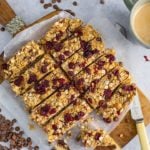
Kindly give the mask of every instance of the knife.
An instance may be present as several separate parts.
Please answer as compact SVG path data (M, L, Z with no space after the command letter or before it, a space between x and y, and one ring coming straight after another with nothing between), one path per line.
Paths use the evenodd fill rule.
M137 93L135 97L134 96L134 100L131 108L131 115L133 120L135 120L136 124L137 131L139 138L141 146L141 150L150 150L150 147L149 143L148 138L145 127L143 114L142 112L140 103L138 93Z

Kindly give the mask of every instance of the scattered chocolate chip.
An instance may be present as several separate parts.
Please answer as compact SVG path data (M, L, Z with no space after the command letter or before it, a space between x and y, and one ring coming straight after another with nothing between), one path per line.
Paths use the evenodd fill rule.
M100 4L105 4L105 0L100 0Z
M3 27L1 27L1 31L4 32L5 30L5 28Z
M44 4L43 8L44 6L44 9L46 9L52 6L52 4L50 3L46 3L48 4Z
M61 0L57 0L58 3L61 3Z
M44 0L40 0L40 3L43 4L44 2Z
M53 5L53 9L58 10L62 10L57 6L59 5Z
M74 0L72 4L75 6L77 6L79 4L75 1Z
M55 3L57 2L57 0L53 0L50 2Z
M17 131L20 131L20 127L16 126L18 127L15 127L16 132Z

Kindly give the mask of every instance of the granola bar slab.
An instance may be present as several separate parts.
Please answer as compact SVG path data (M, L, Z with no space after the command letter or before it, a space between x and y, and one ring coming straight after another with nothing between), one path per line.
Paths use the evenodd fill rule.
M102 116L103 120L109 123L113 121L117 121L121 112L123 112L128 106L132 101L134 96L135 96L136 92L136 89L135 84L131 83L131 81L124 81L128 83L125 83L121 84L111 97L106 101L105 100L101 100L99 103L99 107L97 109L98 114L100 114Z
M104 130L100 129L90 129L86 127L82 127L81 130L81 140L83 144L85 147L89 147L95 149L97 147L99 149L105 149L116 150L120 150L119 146L115 143L115 142Z
M78 91L74 88L74 86L68 84L62 88L60 88L57 92L52 95L41 104L39 106L32 110L31 117L31 119L38 123L39 125L43 125L50 119L59 112L65 107L69 105L70 103L74 102L79 95Z
M87 90L90 85L90 83L94 80L102 78L105 74L106 74L112 69L117 66L117 64L119 63L115 62L115 51L112 49L107 49L104 53L104 55L99 58L93 63L87 67L83 69L80 73L76 75L74 79L75 83L76 86L79 91L83 93Z
M49 96L55 91L59 88L68 83L69 82L65 75L63 73L60 69L58 69L48 75L43 79L39 82L33 85L35 86L32 88L23 95L23 99L25 104L28 109L32 109L33 108Z
M23 69L29 65L30 65L38 58L44 54L44 51L36 42L32 41L28 43L21 48L13 57L8 60L7 65L7 69L4 70L5 75L5 79L8 79L10 81L16 76L20 74Z
M76 125L76 123L85 119L86 117L92 110L86 102L80 99L77 100L77 101L69 106L57 116L54 119L50 120L44 128L46 132L47 134L48 132L48 138L49 142L52 142L60 138L69 130Z
M43 78L45 75L51 72L55 69L55 64L54 60L50 57L51 56L46 54L43 58L42 58L36 63L28 69L22 74L14 78L14 79L11 84L12 88L12 89L17 95L21 95L36 82Z
M103 78L92 81L89 87L89 88L84 96L86 100L93 108L97 108L99 106L99 102L102 100L106 100L110 98L111 97L114 90L125 80L129 78L130 78L129 72L124 69L124 67L123 67L118 64L118 66L116 67L103 77Z

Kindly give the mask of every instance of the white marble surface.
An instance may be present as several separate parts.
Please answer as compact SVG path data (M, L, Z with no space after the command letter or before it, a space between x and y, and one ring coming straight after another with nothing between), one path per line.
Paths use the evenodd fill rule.
M129 19L129 13L128 9L124 6L123 0L104 0L106 1L105 5L101 5L99 4L99 0L78 0L80 6L76 7L72 6L72 1L70 0L63 0L61 1L65 1L59 5L63 7L64 8L68 8L74 10L79 17L86 21L88 21L94 15L94 11L96 8L99 9L99 12L103 12L110 20L114 25L117 21L128 29ZM43 9L41 5L38 0L7 0L8 2L12 7L15 11L17 15L21 16L25 21L28 25L34 21L52 11L50 10L52 9L46 9L48 10ZM147 93L147 95L150 95L149 90L150 92L150 82L146 83L146 78L148 79L149 74L150 76L150 62L148 62L146 66L144 66L146 70L147 71L139 70L139 72L142 71L144 75L145 73L145 79L144 77L143 82L141 81L140 80L139 84L143 91ZM5 45L10 41L12 37L6 32L0 32L0 50L2 50ZM124 150L134 150L132 149L139 150L140 148L137 136L136 138L129 143L125 148L124 146ZM150 56L150 51L146 50L145 48L143 51L143 55L145 54ZM148 126L147 131L150 137L150 126ZM138 64L138 61L135 66L135 68ZM131 39L130 35L128 39ZM96 18L99 19L100 21L100 18ZM140 79L140 74L139 77Z

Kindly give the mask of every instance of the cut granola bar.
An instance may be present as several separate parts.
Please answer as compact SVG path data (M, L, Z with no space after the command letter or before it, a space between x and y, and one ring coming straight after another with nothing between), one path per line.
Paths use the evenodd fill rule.
M111 49L107 49L104 53L104 55L99 58L93 63L87 67L83 69L80 73L75 76L75 83L76 87L79 91L83 93L84 92L87 90L90 84L93 80L100 79L112 69L117 66L117 64L119 63L115 62L115 51Z
M64 85L69 82L68 80L60 69L56 69L58 70L55 70L55 72L53 72L48 75L43 79L39 82L34 84L34 87L32 88L23 95L23 99L25 104L28 109L32 109L33 108L49 96L55 91L59 88L63 86Z
M32 41L30 42L25 45L11 58L9 60L7 63L7 69L4 70L5 75L5 79L9 80L10 81L16 76L18 76L21 72L22 71L29 65L30 65L38 58L44 54L44 51L36 42Z
M17 95L21 95L36 82L37 82L41 79L47 74L51 72L55 69L55 63L52 58L48 55L46 55L42 58L36 63L28 69L22 74L14 78L14 79L11 84L13 90Z
M127 81L127 83L122 83L116 90L112 96L113 97L111 97L105 101L106 100L103 100L99 101L99 105L97 109L97 112L102 116L104 121L108 122L117 121L119 116L120 115L122 111L124 111L131 102L132 101L134 96L136 93L136 88L134 84L130 83L132 81Z
M86 127L82 127L81 132L81 140L84 146L86 147L90 147L94 149L97 147L97 148L101 150L101 149L104 150L102 149L107 149L107 148L111 150L120 150L119 146L115 143L115 142L104 130L100 129L94 130L95 129L90 129Z
M66 133L69 130L76 125L76 123L85 119L86 117L92 110L86 102L80 99L76 99L78 100L69 106L57 116L54 119L50 120L44 128L45 128L46 133L48 133L48 138L49 142L53 142L53 141L57 140L62 137L62 135Z
M69 105L69 104L74 102L79 95L78 91L70 84L67 84L61 88L55 93L52 95L41 104L39 106L32 110L31 116L32 120L33 120L39 124L39 125L43 125L44 124L51 118L59 112L65 107Z

